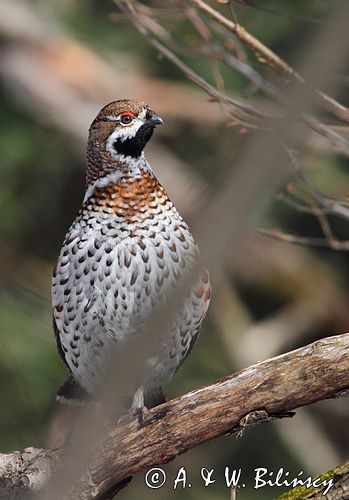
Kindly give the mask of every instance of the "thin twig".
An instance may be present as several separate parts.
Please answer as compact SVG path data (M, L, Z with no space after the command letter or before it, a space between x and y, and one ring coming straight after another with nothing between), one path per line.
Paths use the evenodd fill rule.
M336 239L329 241L325 240L327 239L312 237L307 237L299 236L291 234L287 234L280 229L272 229L258 228L253 230L253 232L281 241L289 243L296 244L304 246L313 246L326 248L330 248L334 250L341 251L349 251L349 241L340 241Z
M191 0L191 2L217 22L233 33L245 44L253 50L255 54L262 56L264 61L301 83L305 83L303 78L293 68L259 40L252 35L242 26L228 19L202 0ZM349 110L344 106L331 97L326 95L324 92L318 90L316 91L320 98L326 109L331 112L339 119L343 121L349 122Z
M293 151L284 144L283 146L289 159L291 164L295 171L297 175L302 181L308 190L321 207L325 208L328 212L342 217L348 220L349 216L349 207L346 207L326 196L318 190L305 171L298 159L294 151Z
M206 51L210 53L213 58L221 60L229 67L238 72L254 84L256 88L260 88L266 95L276 101L288 106L288 102L285 96L277 86L265 79L247 63L228 53L214 40L206 25L194 9L186 9L186 13L187 17L200 34L205 43Z
M282 70L285 73L301 81L301 78L294 69L267 47L252 35L245 30L242 26L228 19L212 7L202 0L191 0L191 2L217 22L230 31L236 34L241 41L252 49L257 54L262 55L265 60L275 67Z
M182 61L178 56L160 41L159 37L168 44L169 38L163 35L164 29L159 29L158 23L154 24L148 14L149 8L146 15L142 5L135 0L114 0L120 9L127 13L135 26L159 52L173 63L192 81L202 88L217 102L228 104L234 107L233 115L236 123L248 128L254 129L257 125L270 128L278 130L280 118L276 119L263 113L252 106L241 102L228 96L220 89L214 87ZM296 106L289 104L286 96L278 87L261 76L248 64L229 53L214 40L207 27L202 20L196 20L194 25L206 42L202 50L210 53L214 60L222 60L225 64L241 74L264 92L267 96L281 104L284 115L283 120L287 118L303 121L310 129L323 137L334 151L349 157L349 143L345 138L328 126L314 118L298 110ZM221 15L201 0L194 0L194 4L202 6L206 5L209 11L213 10L220 19ZM189 20L193 23L194 14L192 8ZM238 113L237 109L246 114L245 118ZM215 15L213 19L217 20Z
M349 158L349 142L341 135L329 126L321 122L315 118L305 114L303 114L303 122L311 129L319 135L325 138L333 150L337 153L342 154Z
M258 111L250 105L243 103L223 94L205 80L188 66L169 49L156 39L149 30L149 27L144 25L141 21L140 13L134 8L134 2L127 0L114 0L117 5L123 10L127 11L136 27L158 51L176 65L187 77L187 78L195 83L208 93L215 101L229 104L256 120L266 119L266 115Z

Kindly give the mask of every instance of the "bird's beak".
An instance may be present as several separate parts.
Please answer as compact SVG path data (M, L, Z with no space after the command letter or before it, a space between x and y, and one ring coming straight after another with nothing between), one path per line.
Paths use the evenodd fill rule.
M160 125L164 123L164 120L159 116L158 115L154 116L151 120L152 122L156 127L156 125Z
M154 126L160 125L164 123L164 120L159 116L152 112L150 116L149 117L146 121Z

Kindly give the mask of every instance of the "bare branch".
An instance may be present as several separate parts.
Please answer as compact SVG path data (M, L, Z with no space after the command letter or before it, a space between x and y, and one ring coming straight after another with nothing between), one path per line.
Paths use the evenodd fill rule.
M349 389L348 357L349 353L349 333L338 336L329 337L288 353L251 366L237 373L150 410L144 426L140 427L137 419L128 419L110 430L99 447L94 453L87 471L80 479L80 484L69 497L76 499L105 499L127 482L133 474L155 465L166 463L185 451L224 434L241 435L248 428L271 419L289 416L294 409L324 399L345 396ZM19 454L0 455L0 479L2 499L5 492L20 485L22 494L36 493L45 487L51 478L51 471L64 456L62 451L30 450L27 456L20 454L21 459L16 461ZM30 480L34 464L37 477L41 477L39 482ZM12 463L11 475L5 466ZM37 459L44 456L43 464Z
M325 124L321 122L315 118L304 114L303 117L303 122L312 130L319 135L325 138L334 152L342 154L349 158L349 144L347 140L340 134L330 126Z
M273 66L281 70L285 73L299 80L302 78L297 74L295 70L272 51L247 31L240 25L228 19L202 0L191 0L191 2L217 22L236 35L243 43L249 47L259 56L263 56L264 60Z
M304 112L306 102L312 95L316 95L314 89L304 84L300 92L286 94L276 85L259 74L249 63L239 59L214 39L209 27L194 8L183 7L184 17L191 22L203 40L202 46L196 50L208 55L214 63L220 61L249 80L255 88L259 89L268 97L279 105L278 118L272 116L258 110L253 106L229 96L220 84L217 89L186 64L170 49L169 45L178 50L178 42L174 43L171 39L170 33L154 19L155 10L145 9L143 4L135 0L114 0L121 10L128 15L134 25L160 53L177 66L186 76L190 80L207 92L213 100L229 106L224 110L233 116L232 124L247 128L252 130L256 128L270 128L276 132L287 123L296 120L303 123L310 129L323 137L327 142L333 151L349 157L349 142L331 127ZM193 0L192 3L217 23L225 26L238 35L240 40L254 47L255 52L261 51L264 58L273 65L283 69L287 74L297 75L297 73L260 42L239 25L227 19L214 9L201 0ZM326 109L331 105L336 107L336 114L345 115L346 108L331 98L322 94L326 100ZM193 49L185 46L187 52ZM217 81L217 70L215 74Z
M280 70L287 75L301 83L305 83L301 75L296 72L289 64L284 61L275 53L247 31L244 27L228 19L202 0L191 0L191 2L217 22L233 33L246 45L252 49L257 56L262 56L263 61ZM325 108L326 109L334 114L338 119L349 122L349 109L337 102L334 98L327 96L324 92L317 90L318 95Z
M289 243L307 246L314 246L326 248L330 248L334 250L341 251L349 251L349 241L342 241L335 239L330 240L321 238L311 237L299 236L292 234L288 234L284 232L280 229L270 229L258 228L253 231L262 235L270 237L277 240L282 241Z
M250 105L241 102L222 93L214 87L183 62L175 53L158 40L150 30L149 22L144 22L145 15L141 14L140 10L135 9L136 2L125 0L114 0L117 5L131 17L133 23L140 33L144 35L153 46L164 56L177 66L187 77L191 81L195 83L204 90L216 101L228 104L256 120L265 119L266 117L264 114L258 111Z
M186 9L186 15L191 21L194 26L201 35L205 43L206 52L209 52L214 59L223 61L227 66L241 74L252 83L256 88L260 88L267 96L283 105L288 105L286 97L277 86L262 77L258 72L253 69L251 65L239 59L222 48L212 37L205 24L194 9Z

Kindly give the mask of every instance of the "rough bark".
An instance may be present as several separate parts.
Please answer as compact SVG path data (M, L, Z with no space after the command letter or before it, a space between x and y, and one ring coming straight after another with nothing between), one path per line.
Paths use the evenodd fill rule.
M58 455L50 450L38 449L30 447L25 449L21 452L17 451L9 454L0 454L0 498L4 499L21 498L26 498L30 495L35 495L43 491L49 482L54 472L58 465Z
M82 476L79 492L75 488L71 498L89 499L106 498L116 489L120 488L133 474L158 464L166 463L185 451L211 439L227 433L240 434L248 427L276 418L287 416L296 408L329 398L337 398L349 393L349 333L326 338L296 350L259 363L200 389L191 392L150 410L143 427L139 426L138 420L134 418L126 420L108 432L101 447L94 454L87 472ZM59 451L36 450L30 448L21 453L0 456L0 498L17 498L20 492L27 494L41 492L52 476L52 472L62 460L63 452Z
M349 497L349 462L337 467L318 476L317 477L322 480L333 478L334 480L334 486L324 497L323 492L323 488L315 488L297 487L285 493L278 498L278 500L322 500L326 497L326 500L347 500Z

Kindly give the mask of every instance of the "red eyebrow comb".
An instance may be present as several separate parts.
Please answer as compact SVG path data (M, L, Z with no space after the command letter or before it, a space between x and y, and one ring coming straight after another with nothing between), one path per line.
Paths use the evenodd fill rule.
M127 111L120 113L119 117L120 116L121 117L126 115L130 115L130 116L134 117L136 116L134 112L128 111Z

